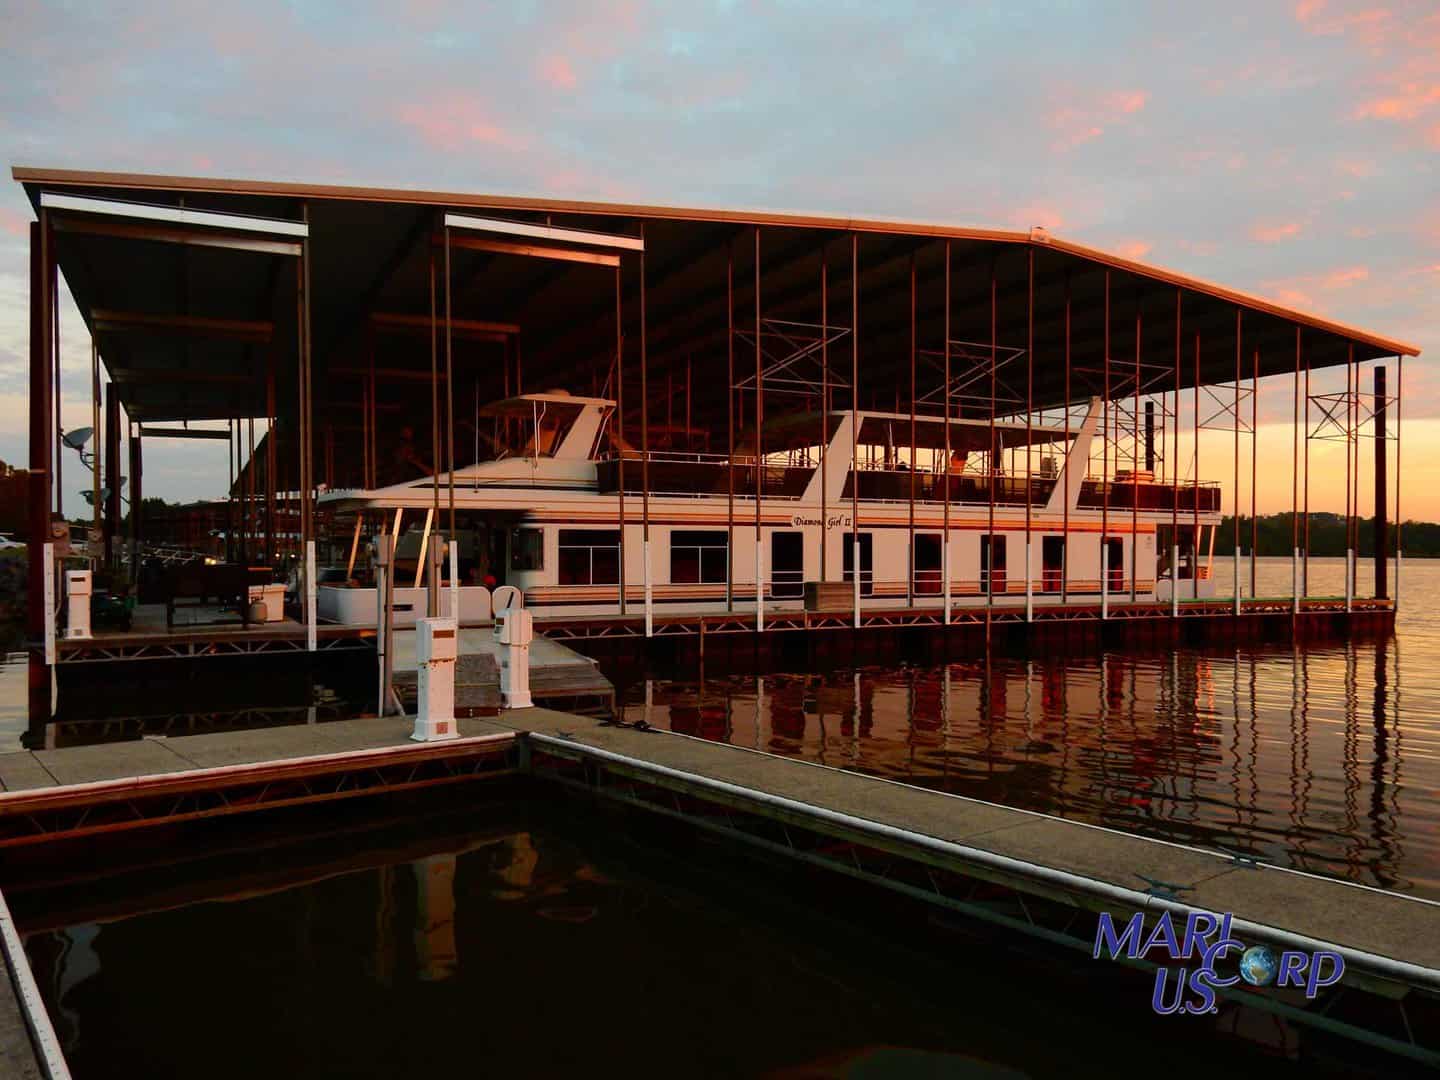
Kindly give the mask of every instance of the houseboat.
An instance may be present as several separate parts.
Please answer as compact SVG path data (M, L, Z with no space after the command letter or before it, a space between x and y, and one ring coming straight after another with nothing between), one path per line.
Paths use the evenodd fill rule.
M344 579L319 587L320 617L350 625L375 623L375 590L367 586L362 538L385 530L395 539L399 623L423 613L425 552L448 525L453 489L453 565L459 589L444 589L443 609L458 595L461 621L486 621L491 589L514 585L537 614L588 616L720 612L757 606L769 610L866 608L1001 604L1098 603L1103 587L1112 603L1214 595L1209 571L1221 503L1217 485L1157 479L1152 469L1116 468L1099 435L1105 409L1097 397L1065 425L860 410L785 414L760 429L739 433L733 455L673 447L643 453L617 430L615 401L548 391L511 397L477 411L474 464L369 490L327 490L319 502L342 517L354 513L354 543ZM1133 446L1129 460L1143 464L1142 450Z

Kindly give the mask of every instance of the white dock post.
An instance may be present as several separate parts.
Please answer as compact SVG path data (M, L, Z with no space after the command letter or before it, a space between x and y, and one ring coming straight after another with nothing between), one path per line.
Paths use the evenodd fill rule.
M529 687L529 650L533 635L533 616L528 610L518 607L507 608L499 617L500 671L501 706L508 709L528 708L533 705Z
M653 599L650 542L648 538L643 541L643 579L644 601L644 622L645 634L647 638L653 636Z
M458 738L458 731L454 711L455 670L458 651L457 625L454 619L430 617L417 621L416 654L418 674L418 704L411 740L423 742L441 741Z
M68 604L65 637L69 639L87 639L91 637L91 611L92 575L90 570L71 570L65 572L66 589Z

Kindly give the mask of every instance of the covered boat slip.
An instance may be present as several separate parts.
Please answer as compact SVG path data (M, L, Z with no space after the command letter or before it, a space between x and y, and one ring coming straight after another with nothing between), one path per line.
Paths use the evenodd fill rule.
M1037 610L1058 573L1061 597L1104 619L1159 596L1138 587L1179 571L1170 614L1198 589L1222 512L1234 547L1254 552L1257 460L1288 472L1296 573L1285 602L1296 617L1310 610L1306 569L1311 493L1344 491L1350 551L1358 551L1361 516L1376 518L1377 606L1387 607L1398 585L1397 530L1401 362L1415 347L1214 284L1065 241L1045 233L845 218L15 167L32 205L31 520L49 521L64 485L58 392L60 274L91 334L97 459L93 497L101 543L85 557L118 591L134 584L147 541L143 513L122 536L123 497L141 506L144 445L155 438L230 438L228 562L299 580L289 611L315 649L320 579L364 575L365 547L333 492L373 494L420 481L414 524L462 545L463 479L474 464L533 461L565 444L556 421L587 400L605 402L584 456L615 505L616 557L589 552L611 617L658 619L657 588L715 583L666 581L661 563L674 558L672 504L702 494L726 539L722 605L736 613L777 556L765 537L792 530L798 481L819 472L814 558L805 556L798 584L864 621L865 529L871 506L878 517L873 593L887 582L893 603L930 608L936 576L959 608L971 580L984 607ZM58 650L43 600L51 566L37 530L30 562L36 698ZM1095 424L1074 506L1062 499L1058 527L1044 519L1062 445L1076 445L1088 413ZM1344 476L1312 474L1309 448L1319 438L1344 443ZM1282 419L1289 443L1256 448L1263 396L1268 435ZM1120 540L1125 585L1109 591L1111 539ZM689 558L703 577L713 544L693 536ZM512 562L515 520L490 557ZM1106 566L1077 565L1081 536ZM852 441L842 463L830 459L844 424ZM1154 571L1124 538L1148 537ZM560 561L560 521L542 540ZM704 472L706 491L675 491ZM426 588L426 609L439 608L441 588ZM1352 572L1344 610L1357 605Z

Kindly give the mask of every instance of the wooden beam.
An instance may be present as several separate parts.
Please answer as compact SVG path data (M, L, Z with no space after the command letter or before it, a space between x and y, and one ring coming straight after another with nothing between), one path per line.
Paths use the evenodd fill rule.
M192 383L252 384L259 382L255 377L242 374L198 371L183 369L145 369L123 368L111 370L111 381L120 384L161 383L187 382Z
M224 430L148 427L141 425L139 429L139 434L144 437L214 440L229 440L229 432Z

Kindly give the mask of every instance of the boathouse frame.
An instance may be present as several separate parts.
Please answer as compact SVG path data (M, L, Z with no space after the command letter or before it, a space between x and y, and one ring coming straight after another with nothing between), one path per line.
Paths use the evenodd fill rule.
M563 637L914 625L1050 621L1287 612L1393 613L1400 594L1400 445L1403 362L1417 347L1036 230L969 229L919 223L451 193L14 167L38 217L31 227L30 521L49 524L63 499L59 296L62 273L89 331L95 451L94 513L111 559L120 548L122 441L129 450L128 499L140 507L145 439L218 437L190 421L224 421L231 454L231 558L296 556L306 583L296 646L314 652L336 636L319 628L315 605L317 496L322 487L376 487L404 387L428 388L430 474L449 473L446 495L433 483L425 537L456 534L455 469L467 389L477 418L483 394L507 397L558 383L613 398L618 446L638 427L639 447L615 454L622 522L640 525L639 581L622 525L617 618L553 627ZM1024 510L1023 603L997 602L996 574L983 566L984 607L960 610L952 604L950 484L943 484L940 605L916 592L917 417L931 417L938 393L948 463L952 419L988 417L988 527L995 534L1002 418L1026 424L1024 464L1010 468L1032 490L1035 422L1058 412L1068 441L1077 400L1101 399L1101 578L1098 603L1073 605L1067 500L1057 606L1036 605L1032 498ZM822 421L848 410L853 464L848 535L821 538L820 584L827 584L829 545L841 538L852 554L850 610L781 617L766 607L762 502L767 492L766 417L782 416L787 393L817 404ZM653 456L724 429L726 449L727 614L710 621L667 618L656 608L650 546ZM1166 603L1139 602L1138 478L1149 464L1174 489L1190 484L1191 536L1199 537L1201 431L1230 433L1235 590L1228 606L1182 597L1178 579ZM908 523L907 610L871 611L861 602L859 414L889 401L908 419ZM1292 594L1255 598L1261 385L1291 381ZM1344 600L1310 597L1311 442L1344 442L1347 570ZM29 612L31 719L49 715L51 667L68 659L127 656L124 642L56 642L46 528L31 528ZM1358 597L1362 442L1373 455L1375 597ZM736 518L737 466L753 465L755 582L736 582L736 541L753 526ZM1241 471L1249 439L1249 601L1242 597ZM1130 532L1129 566L1106 566L1111 523ZM1171 496L1168 565L1178 566L1184 509ZM439 612L442 568L421 556L431 614ZM1130 506L1111 506L1111 484L1124 463L1131 472ZM1181 436L1187 396L1193 476L1182 476ZM1345 390L1311 385L1317 372L1344 367ZM141 513L131 513L130 567L144 541ZM428 340L428 366L421 351L397 359L395 344ZM797 377L793 364L819 357L818 379ZM353 572L364 527L357 517L348 558ZM627 501L627 460L639 479L638 500ZM247 289L259 302L241 319L236 297ZM677 380L684 384L683 425L674 423ZM766 351L778 333L794 355ZM723 355L724 399L713 388ZM825 427L817 466L827 475Z

